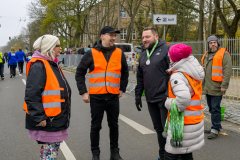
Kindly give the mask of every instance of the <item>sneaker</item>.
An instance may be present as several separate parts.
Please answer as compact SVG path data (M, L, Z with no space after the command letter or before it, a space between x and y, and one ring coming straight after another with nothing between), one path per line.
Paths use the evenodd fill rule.
M12 75L9 77L12 78Z
M4 77L0 78L3 80L4 80Z
M218 137L219 135L219 131L215 130L216 129L211 129L211 133L206 137L209 139L213 139Z

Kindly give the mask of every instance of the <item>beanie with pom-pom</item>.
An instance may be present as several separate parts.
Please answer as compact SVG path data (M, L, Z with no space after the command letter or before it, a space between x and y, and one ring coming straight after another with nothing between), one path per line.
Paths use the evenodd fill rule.
M178 43L180 44L176 44L170 47L169 51L169 55L171 59L173 62L177 62L184 58L188 58L192 52L192 48L189 46L184 44Z

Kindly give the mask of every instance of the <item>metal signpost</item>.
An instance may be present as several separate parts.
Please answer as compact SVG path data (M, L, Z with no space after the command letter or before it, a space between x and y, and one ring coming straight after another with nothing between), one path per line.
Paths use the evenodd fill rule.
M156 25L164 25L164 40L166 40L166 36L165 25L177 25L177 15L164 15L157 14L153 15L153 24Z

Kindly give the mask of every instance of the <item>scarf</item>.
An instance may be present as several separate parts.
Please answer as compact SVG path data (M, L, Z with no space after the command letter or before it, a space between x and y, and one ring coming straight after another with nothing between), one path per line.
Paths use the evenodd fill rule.
M56 57L54 60L51 58L43 55L38 51L36 50L32 56L32 58L40 58L45 60L52 61L56 63L58 62L58 60Z

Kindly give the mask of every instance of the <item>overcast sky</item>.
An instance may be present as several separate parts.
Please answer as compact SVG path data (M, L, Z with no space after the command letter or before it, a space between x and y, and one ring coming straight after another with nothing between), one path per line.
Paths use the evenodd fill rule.
M0 46L4 46L9 41L9 37L13 37L20 34L22 27L26 26L29 21L29 17L27 15L27 5L33 0L0 0L0 25L1 23L0 31ZM21 17L21 22L20 20ZM25 20L26 17L26 22Z

